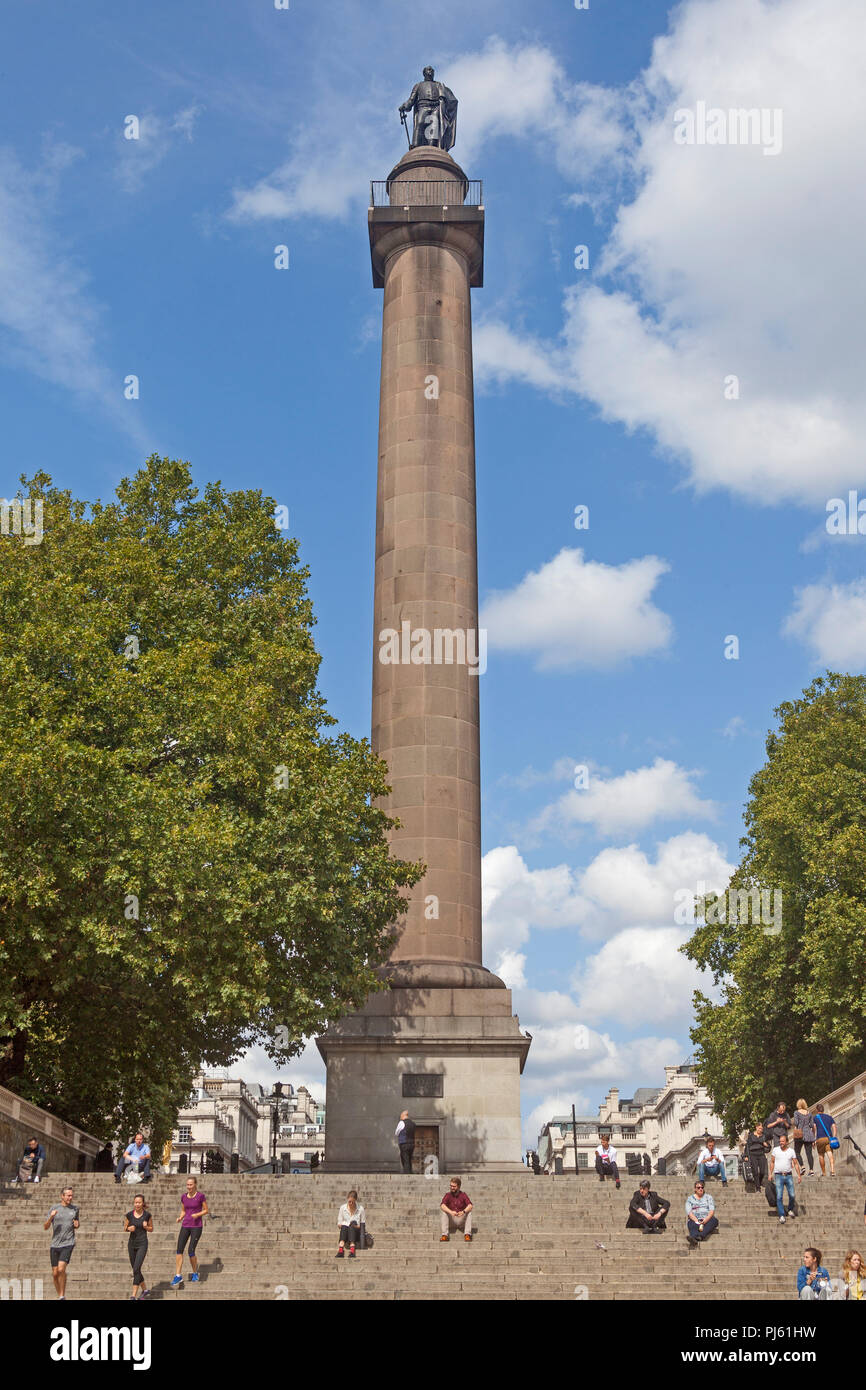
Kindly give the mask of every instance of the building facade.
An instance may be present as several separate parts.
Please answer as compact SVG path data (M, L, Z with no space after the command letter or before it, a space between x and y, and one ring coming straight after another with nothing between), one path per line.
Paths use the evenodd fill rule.
M211 1171L231 1171L233 1155L237 1155L237 1170L243 1173L269 1161L273 1152L274 1124L277 1129L276 1156L281 1166L307 1170L323 1159L325 1136L325 1104L316 1101L306 1087L283 1083L280 1097L258 1083L249 1085L223 1071L209 1071L198 1074L190 1101L179 1114L172 1136L170 1156L162 1164L163 1172L205 1172L210 1163Z
M171 1173L190 1172L195 1174L206 1172L209 1163L212 1171L231 1171L232 1155L237 1154L238 1172L247 1171L261 1161L257 1144L259 1113L253 1088L221 1071L200 1072L195 1079L193 1092L187 1105L180 1111L173 1131L169 1154L163 1153L162 1171Z
M611 1088L595 1116L576 1116L576 1144L571 1114L555 1115L543 1128L536 1147L543 1171L556 1172L559 1159L563 1171L574 1169L576 1151L578 1172L594 1173L595 1151L602 1137L607 1135L618 1152L621 1171L626 1174L630 1158L635 1169L648 1159L653 1174L691 1174L708 1137L716 1140L716 1148L724 1155L728 1177L736 1177L741 1169L737 1145L729 1142L706 1088L699 1083L694 1063L687 1062L679 1066L666 1066L664 1086L638 1089L633 1098L620 1098L619 1089Z
M258 1111L257 1143L261 1162L270 1159L274 1151L274 1129L276 1123L276 1157L281 1166L306 1171L323 1161L325 1148L325 1107L323 1102L317 1102L305 1086L295 1088L289 1084L283 1084L281 1100L274 1099L273 1085L269 1091L261 1086L250 1087L255 1094Z

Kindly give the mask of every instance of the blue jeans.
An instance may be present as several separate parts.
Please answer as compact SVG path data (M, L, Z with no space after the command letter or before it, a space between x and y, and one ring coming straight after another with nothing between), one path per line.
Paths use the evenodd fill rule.
M698 1165L698 1177L700 1181L704 1182L707 1176L713 1177L717 1176L721 1176L722 1184L727 1185L727 1179L725 1166L723 1158L719 1158L712 1162L707 1161Z
M794 1181L793 1174L774 1174L774 1179L776 1191L777 1210L780 1217L785 1215L784 1200L784 1191L788 1191L788 1211L790 1212L795 1200L794 1193Z
M133 1166L131 1161L122 1155L115 1169L115 1177L119 1182L127 1168ZM151 1160L149 1155L139 1160L139 1170L144 1178L148 1178L152 1175L150 1174Z

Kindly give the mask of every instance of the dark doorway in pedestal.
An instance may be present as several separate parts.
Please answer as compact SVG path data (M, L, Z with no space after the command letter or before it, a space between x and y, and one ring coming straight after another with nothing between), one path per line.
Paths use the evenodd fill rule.
M424 1161L426 1157L431 1154L435 1156L437 1165L434 1171L438 1173L439 1147L439 1126L417 1124L415 1132L415 1143L413 1159L413 1172L422 1175L425 1171Z

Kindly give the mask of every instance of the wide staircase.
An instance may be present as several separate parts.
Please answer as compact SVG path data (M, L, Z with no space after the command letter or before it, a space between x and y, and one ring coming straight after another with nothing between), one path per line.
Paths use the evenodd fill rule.
M66 1287L69 1301L129 1299L131 1278L122 1218L137 1191L143 1193L155 1224L144 1271L154 1299L591 1300L791 1300L804 1246L819 1246L830 1274L839 1274L846 1248L866 1248L863 1218L864 1186L857 1176L811 1177L796 1189L801 1215L782 1226L762 1195L746 1193L742 1182L710 1183L722 1227L708 1242L690 1251L685 1234L684 1203L694 1179L653 1178L653 1187L672 1202L667 1233L649 1236L625 1228L628 1203L638 1180L625 1177L620 1191L592 1176L464 1175L464 1187L473 1201L476 1233L471 1244L455 1233L448 1244L440 1243L438 1205L448 1185L447 1176L361 1175L356 1179L322 1173L307 1176L213 1175L200 1178L211 1211L199 1248L201 1283L191 1284L185 1258L183 1287L171 1290L183 1178L157 1174L146 1186L116 1185L111 1174L48 1174L38 1186L0 1188L0 1280L42 1280L44 1299L55 1298L48 1257L50 1234L41 1227L64 1185L72 1186L82 1219ZM351 1185L357 1186L375 1246L352 1259L335 1260L338 1208Z

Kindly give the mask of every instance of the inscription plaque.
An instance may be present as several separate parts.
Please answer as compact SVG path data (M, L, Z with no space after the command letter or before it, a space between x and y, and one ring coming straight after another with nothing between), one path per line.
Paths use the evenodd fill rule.
M402 1074L402 1094L404 1098L443 1098L443 1090L444 1074Z

